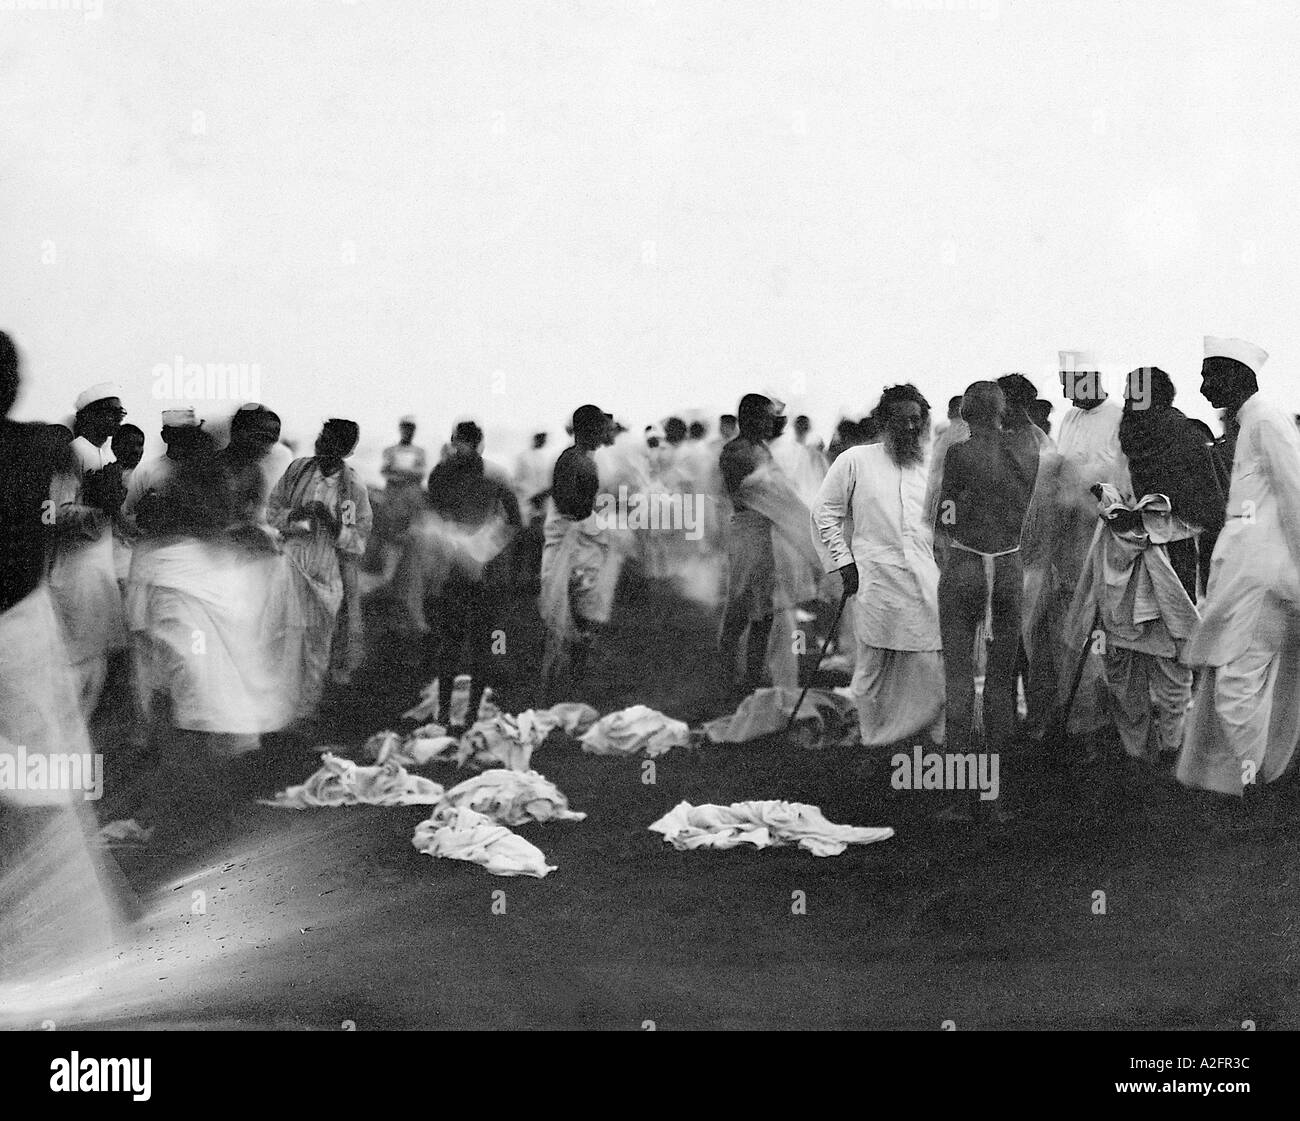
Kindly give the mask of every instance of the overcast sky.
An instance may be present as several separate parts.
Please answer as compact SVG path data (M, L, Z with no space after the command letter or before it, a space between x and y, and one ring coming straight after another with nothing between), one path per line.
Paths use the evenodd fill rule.
M1212 417L1197 391L1202 334L1241 334L1271 351L1267 380L1289 386L1300 346L1298 231L1300 4L1278 2L977 0L434 2L427 0L108 1L87 11L0 11L0 321L25 352L26 386L16 416L61 419L82 387L117 379L133 422L157 430L156 366L177 362L256 365L261 396L302 440L329 414L360 421L366 472L406 411L422 420L421 442L436 447L463 415L485 423L492 454L510 460L524 431L561 428L570 410L590 398L638 427L685 407L728 412L747 389L770 389L827 431L842 409L859 416L888 382L915 380L938 410L970 381L1020 368L1054 398L1057 349L1094 348L1116 387L1127 368L1154 363L1172 372L1187 412ZM228 416L232 401L198 401L199 415Z

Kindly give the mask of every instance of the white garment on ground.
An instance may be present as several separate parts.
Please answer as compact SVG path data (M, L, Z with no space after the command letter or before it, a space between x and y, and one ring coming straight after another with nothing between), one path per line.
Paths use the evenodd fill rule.
M532 821L543 822L554 820L574 821L586 819L587 814L570 810L566 796L552 783L537 772L494 769L469 779L447 791L441 805L468 808L484 814L500 824L517 825Z
M444 788L428 779L407 773L403 767L391 763L380 766L362 766L327 752L321 755L322 766L302 784L277 793L272 800L260 800L263 804L295 809L363 804L390 806L394 805L437 804L444 796Z
M600 755L635 755L642 752L648 757L655 757L675 747L686 745L689 741L689 728L685 722L671 718L645 705L635 705L603 717L579 738L585 752Z
M439 806L431 817L417 826L411 843L417 850L431 856L477 863L494 875L543 877L557 868L546 864L542 851L514 832L483 814L465 807Z
M704 725L705 735L711 743L738 743L747 742L784 731L788 724L791 711L799 697L800 689L787 687L759 688L743 700L734 713L708 722ZM857 718L853 699L841 692L810 689L804 699L794 726L810 725L812 745L839 742L847 729L856 734Z
M423 766L431 762L452 762L459 744L458 739L445 734L445 730L441 725L431 724L418 729L404 737L390 730L382 731L371 736L362 747L362 755L378 764L393 763L404 767Z
M701 848L730 849L746 843L762 848L794 843L818 856L833 856L844 852L849 844L868 844L894 836L893 828L852 827L828 822L816 806L773 800L734 803L728 806L710 804L694 806L684 800L648 828L659 833L678 850Z
M492 767L501 766L518 771L529 771L531 755L556 725L538 717L531 709L517 716L501 713L489 719L476 722L461 736L455 758L458 766L469 764L479 767Z

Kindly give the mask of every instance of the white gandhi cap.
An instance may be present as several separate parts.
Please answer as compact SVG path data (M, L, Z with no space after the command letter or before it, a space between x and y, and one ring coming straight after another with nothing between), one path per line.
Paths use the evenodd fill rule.
M1268 359L1268 354L1261 347L1240 338L1228 338L1204 336L1204 358L1222 357L1236 360L1257 373Z

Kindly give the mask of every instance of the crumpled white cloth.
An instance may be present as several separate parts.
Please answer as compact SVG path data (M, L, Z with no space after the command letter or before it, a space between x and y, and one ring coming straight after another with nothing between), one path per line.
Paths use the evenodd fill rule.
M446 792L440 807L451 806L466 807L487 815L498 823L516 825L531 821L543 822L553 820L584 820L587 814L570 810L567 797L551 782L535 771L522 772L505 769L493 769L469 779Z
M644 705L635 705L603 717L580 737L584 752L601 755L634 755L643 751L647 757L653 757L689 742L689 729L686 723L669 717Z
M505 826L497 823L476 810L461 806L439 806L431 817L417 826L411 843L418 851L432 856L473 862L481 865L494 875L543 877L557 868L546 864L542 851Z
M437 804L444 795L444 787L425 778L410 774L400 765L390 762L374 766L360 766L354 762L327 752L321 755L322 766L301 785L278 792L273 799L260 799L263 804L295 809L360 804L391 805Z
M759 688L744 699L734 713L708 722L703 726L705 734L711 743L742 743L783 732L789 723L789 716L799 698L800 690L788 687ZM819 746L857 737L858 717L852 697L843 692L810 689L804 698L795 725L810 725L812 745Z
M889 827L855 827L828 822L816 806L775 800L735 802L729 806L709 804L694 806L684 800L648 828L659 833L678 850L701 848L729 849L747 843L759 848L795 843L817 856L840 855L849 844L867 844L891 838L895 831Z
M362 747L362 755L378 764L393 763L404 767L423 766L432 762L451 762L458 747L458 739L445 734L445 730L441 725L429 724L415 730L404 737L394 731L386 730L371 736Z

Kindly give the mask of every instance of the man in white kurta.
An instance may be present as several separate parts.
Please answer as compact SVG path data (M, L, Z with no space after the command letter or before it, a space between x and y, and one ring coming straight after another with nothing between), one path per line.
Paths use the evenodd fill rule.
M1206 598L1201 606L1202 618L1182 656L1187 664L1206 667L1197 687L1192 713L1176 775L1185 785L1236 796L1279 778L1287 768L1300 738L1300 436L1289 413L1259 398L1254 377L1268 355L1244 340L1208 337L1206 342L1202 392L1214 407L1230 409L1238 426L1225 525L1214 549Z
M1074 405L1061 420L1057 433L1057 468L1053 482L1057 532L1043 584L1041 602L1027 606L1029 627L1040 619L1047 644L1031 650L1031 690L1035 696L1056 695L1059 702L1065 702L1082 651L1067 646L1063 632L1064 622L1083 571L1097 524L1097 502L1090 489L1095 484L1111 485L1125 501L1132 497L1127 460L1119 445L1119 428L1123 415L1122 406L1105 394L1094 356L1088 351L1060 351L1060 375L1064 397ZM1090 648L1070 713L1069 732L1073 735L1087 734L1106 726L1104 667L1101 656Z
M929 430L928 404L911 385L888 388L877 411L888 424L884 441L845 449L831 466L811 508L812 537L826 571L840 570L847 593L854 595L856 666L851 688L858 708L861 737L865 746L892 745L925 731L934 744L943 744L945 687L938 610L939 571L933 555L933 531L923 515L929 470L921 453L922 435Z

